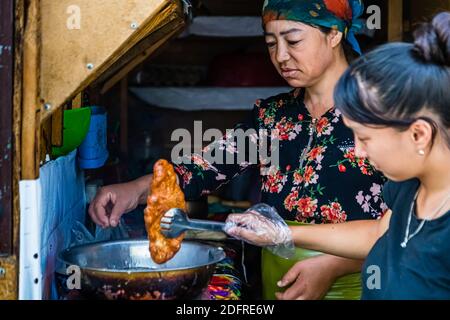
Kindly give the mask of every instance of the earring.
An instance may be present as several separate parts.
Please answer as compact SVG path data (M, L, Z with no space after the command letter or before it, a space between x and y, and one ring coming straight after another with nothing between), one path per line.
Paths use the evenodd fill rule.
M418 152L420 156L424 156L425 155L425 151L423 150L419 150Z

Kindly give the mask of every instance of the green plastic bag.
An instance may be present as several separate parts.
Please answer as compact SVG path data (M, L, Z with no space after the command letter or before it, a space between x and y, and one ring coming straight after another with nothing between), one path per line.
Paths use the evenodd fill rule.
M262 250L262 291L263 299L270 300L276 299L275 292L282 292L287 288L278 288L277 283L292 266L299 261L322 254L321 252L297 248L293 259L285 259L277 256L265 249ZM354 274L346 275L336 280L336 281L324 298L326 300L359 300L361 297L362 288L361 287L361 277L359 272ZM297 222L286 221L287 225L305 225Z

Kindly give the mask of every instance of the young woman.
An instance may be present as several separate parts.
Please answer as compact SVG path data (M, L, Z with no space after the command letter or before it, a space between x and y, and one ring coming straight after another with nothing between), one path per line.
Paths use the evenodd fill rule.
M344 115L344 122L354 131L356 146L356 155L367 158L391 180L385 185L383 193L390 210L379 220L371 220L329 225L291 227L292 237L295 245L354 259L366 259L363 269L363 299L450 299L450 87L450 12L437 14L431 23L423 25L416 31L414 44L398 43L385 45L359 59L344 74L336 87L335 102ZM253 213L229 216L230 234L260 245L272 245L290 241L279 236L284 232L269 233L272 222ZM292 281L288 274L280 285Z
M295 90L258 101L253 110L251 119L239 128L261 130L278 130L280 165L257 163L218 164L209 162L200 155L192 155L192 164L175 165L181 186L187 198L192 199L211 192L249 168L258 166L261 172L262 192L262 201L275 207L284 219L297 222L323 224L365 219L373 220L380 217L384 204L380 196L383 181L364 158L355 157L353 134L343 123L340 111L334 108L333 90L339 78L348 67L346 52L353 51L359 53L360 49L354 35L357 19L363 11L361 0L282 0L271 0L264 2L263 21L266 41L271 60L280 74ZM294 272L301 275L283 298L319 299L323 297L337 278L347 274L359 272L362 262L328 255L323 255L298 262L294 260L286 262L264 252L262 269L265 298L275 298L276 282L292 267ZM151 176L146 176L132 182L104 187L92 202L89 211L92 218L96 223L105 227L116 226L121 215L132 210L140 203L144 203L149 192ZM218 146L221 152L235 157L237 153L233 137L216 142L207 149ZM358 287L360 281L357 275L352 278ZM107 211L108 203L112 203L112 211ZM297 257L302 259L306 256L300 252Z

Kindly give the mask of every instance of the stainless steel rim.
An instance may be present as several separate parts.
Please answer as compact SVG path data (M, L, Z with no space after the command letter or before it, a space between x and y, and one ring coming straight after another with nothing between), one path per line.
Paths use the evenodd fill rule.
M226 256L222 247L202 243L194 241L183 240L184 244L199 246L198 250L210 250L209 254L211 258L207 263L202 263L178 267L163 267L159 269L149 268L143 268L123 269L119 268L115 269L111 268L103 268L84 266L86 267L80 267L81 270L109 273L124 273L128 274L149 273L161 273L175 271L189 270L213 265L223 260ZM130 243L141 244L145 244L148 246L148 239L140 239L138 240L130 240L106 241L76 246L62 251L58 256L59 260L66 265L78 265L70 260L70 255L75 251L82 250L86 248L98 246L110 246Z

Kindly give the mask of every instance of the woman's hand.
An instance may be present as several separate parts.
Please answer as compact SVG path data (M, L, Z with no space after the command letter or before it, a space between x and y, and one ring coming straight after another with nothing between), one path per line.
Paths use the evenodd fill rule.
M278 214L275 208L263 203L261 203L253 206L244 213L240 214L232 214L228 216L224 229L228 234L236 238L258 246L265 247L274 254L288 259L292 257L295 252L291 231L286 223Z
M284 293L279 292L275 293L277 300L318 300L323 298L332 286L335 280L334 272L326 264L322 256L318 256L297 262L283 277L278 283L278 287L285 287L290 285L288 289Z
M274 208L264 203L260 203L249 208L245 213L237 214L231 214L228 216L224 230L230 235L234 237L245 241L251 244L263 247L267 247L283 245L288 245L293 246L291 231L287 225Z
M286 236L285 232L282 232L281 227L269 219L254 211L247 211L246 213L238 214L231 214L227 217L225 230L229 235L247 242L254 245L264 247L278 245L290 240Z
M296 263L283 277L277 284L281 288L289 286L284 292L278 292L275 294L277 299L282 300L316 300L324 298L336 280L338 278L344 275L357 272L361 270L362 261L346 259L328 255L320 255Z
M147 196L151 179L151 176L146 176L137 180L126 183L106 186L101 188L91 203L88 211L90 216L95 223L105 228L117 226L120 218L124 213L127 213L133 210L141 203L145 203L146 197Z

